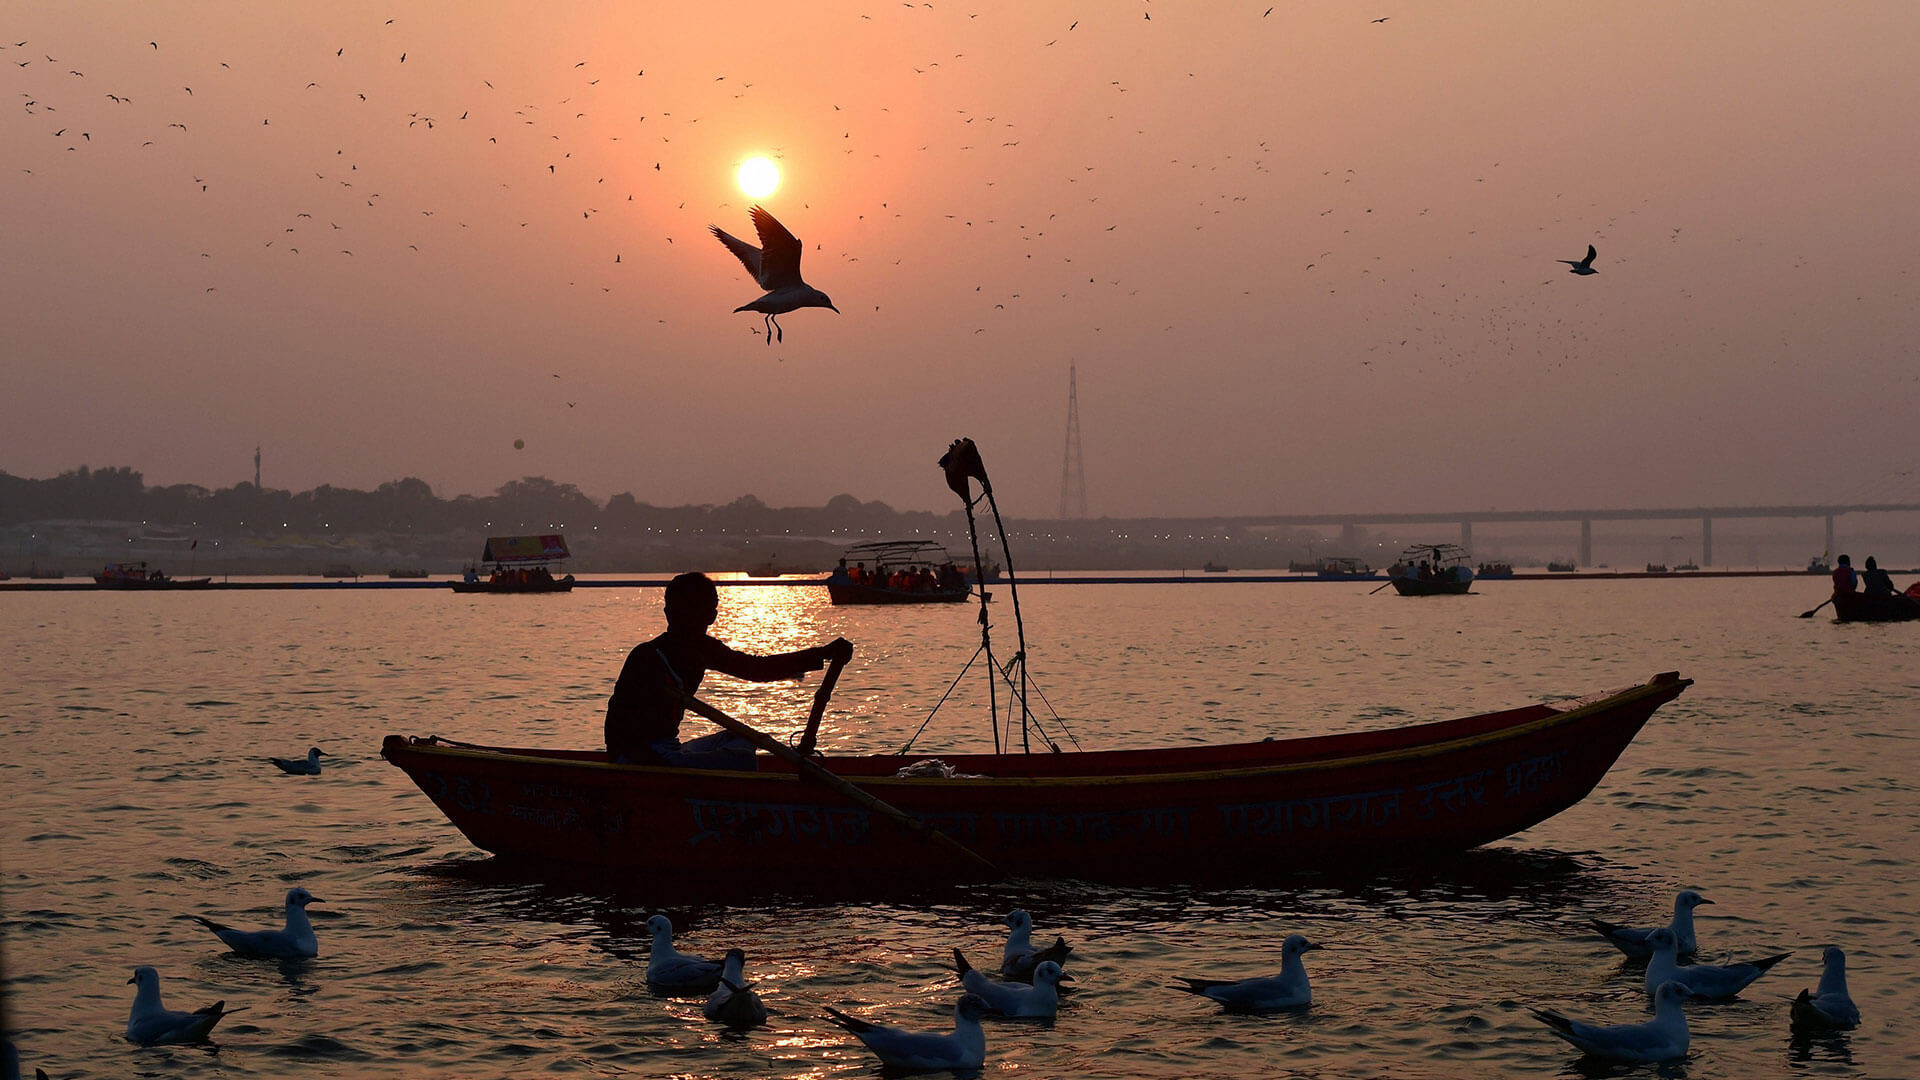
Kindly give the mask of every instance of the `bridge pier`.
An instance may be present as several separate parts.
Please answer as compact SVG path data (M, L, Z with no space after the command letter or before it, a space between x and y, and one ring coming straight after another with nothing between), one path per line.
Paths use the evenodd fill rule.
M1359 544L1359 527L1357 523L1350 522L1342 525L1341 538L1341 550L1349 555L1356 555Z
M1460 546L1470 554L1472 553L1472 521L1463 519L1460 524Z
M1711 567L1713 563L1713 538L1712 527L1713 519L1709 516L1702 516L1702 542L1703 548L1701 562L1702 567Z
M1592 567L1592 524L1591 519L1582 519L1578 560L1579 568L1586 569Z

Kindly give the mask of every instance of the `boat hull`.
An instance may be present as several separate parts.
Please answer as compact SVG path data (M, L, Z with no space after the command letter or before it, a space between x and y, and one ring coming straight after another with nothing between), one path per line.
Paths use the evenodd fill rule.
M1032 755L942 755L963 777L897 777L915 758L888 755L822 759L834 773L976 851L1007 875L1123 881L1266 879L1303 869L1421 861L1509 836L1573 806L1590 792L1654 711L1691 683L1668 672L1643 685L1580 702L1527 707L1400 729L1222 746ZM496 748L390 735L381 748L476 846L499 856L685 881L757 879L776 889L801 882L872 880L946 882L981 876L943 848L766 756L758 772L707 771L610 763L603 752Z
M1875 596L1857 593L1836 593L1832 599L1837 620L1843 622L1856 621L1867 622L1920 620L1920 601L1909 595Z
M205 589L213 587L210 577L180 579L168 578L160 580L146 579L111 578L104 575L93 575L96 586L107 589L151 591L156 590Z
M561 593L570 592L574 585L574 577L570 574L558 579L534 582L454 581L449 584L455 593Z
M1473 579L1462 581L1440 580L1434 579L1426 580L1410 577L1392 578L1392 584L1399 595L1406 596L1464 595L1470 591Z
M837 605L880 604L920 604L965 602L972 593L968 588L956 589L910 591L829 580L827 584L831 603Z

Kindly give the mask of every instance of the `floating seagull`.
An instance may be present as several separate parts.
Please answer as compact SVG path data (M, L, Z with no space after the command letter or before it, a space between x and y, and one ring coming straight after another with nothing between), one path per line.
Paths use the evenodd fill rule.
M1790 1008L1792 1027L1797 1030L1850 1029L1858 1026L1860 1018L1858 1009L1848 993L1845 968L1845 953L1837 946L1827 946L1823 952L1824 970L1816 990L1811 993L1804 988L1792 1002Z
M282 959L311 958L317 956L317 938L305 910L307 905L319 900L303 887L294 887L287 892L285 902L286 924L284 930L267 929L255 931L237 930L201 916L192 917L210 930L235 953L248 956Z
M1032 916L1024 909L1014 909L1004 919L1010 930L1004 947L1000 970L1003 975L1028 982L1032 981L1034 971L1040 962L1050 960L1063 966L1072 950L1059 935L1056 941L1044 949L1035 949L1031 942Z
M828 296L806 284L800 277L801 242L762 207L754 206L750 213L761 243L759 249L710 224L710 230L741 262L759 286L767 290L764 296L733 310L763 313L770 346L777 337L784 340L775 316L806 307L825 307L838 312Z
M918 1033L871 1023L830 1008L825 1009L832 1021L852 1033L887 1066L896 1069L921 1071L942 1070L977 1070L984 1066L985 1036L980 1019L989 1010L986 1002L976 994L968 993L959 998L954 1008L955 1026L951 1034Z
M1643 1063L1673 1060L1686 1056L1690 1037L1682 1003L1691 993L1677 981L1660 984L1654 993L1654 1019L1643 1023L1598 1026L1570 1019L1554 1011L1535 1009L1529 1010L1556 1035L1592 1056L1622 1063Z
M204 1041L214 1026L229 1012L220 1001L191 1013L168 1011L162 1003L157 970L150 966L136 967L128 982L138 987L125 1034L127 1040L145 1046L199 1042Z
M1687 987L1691 997L1722 1000L1732 998L1791 953L1783 953L1750 962L1727 965L1694 964L1682 967L1678 964L1676 939L1671 931L1663 928L1654 931L1648 939L1655 952L1648 964L1645 986L1651 996L1663 982L1676 981Z
M1058 1008L1058 984L1062 981L1073 981L1073 977L1062 972L1058 963L1050 960L1036 964L1032 974L1032 985L998 981L975 969L967 961L957 946L953 951L956 970L963 988L983 999L992 1011L1009 1017L1054 1019Z
M744 951L735 947L726 952L718 985L701 1008L705 1017L735 1029L747 1029L765 1024L768 1016L766 1007L744 976Z
M1591 267L1597 255L1595 248L1591 243L1583 260L1576 261L1572 260L1555 260L1565 263L1571 267L1570 273L1578 275L1591 275L1599 272Z
M670 920L662 915L654 915L645 924L654 937L645 979L651 987L668 993L709 994L717 987L723 966L716 962L678 952L672 944L673 929Z
M1675 935L1681 954L1691 954L1697 951L1697 941L1693 921L1693 911L1698 906L1714 903L1693 889L1679 891L1674 901L1673 916L1668 928ZM1651 958L1653 950L1647 941L1654 928L1628 928L1597 919L1588 922L1596 931L1629 957L1637 959Z
M289 759L270 756L269 761L285 773L296 775L319 775L322 770L319 761L322 751L317 747L311 747L304 759Z
M1282 966L1279 975L1233 982L1221 980L1182 978L1185 985L1174 988L1212 999L1233 1012L1261 1012L1303 1007L1311 1004L1311 991L1302 959L1304 952L1322 948L1302 935L1294 934L1285 939L1282 949Z

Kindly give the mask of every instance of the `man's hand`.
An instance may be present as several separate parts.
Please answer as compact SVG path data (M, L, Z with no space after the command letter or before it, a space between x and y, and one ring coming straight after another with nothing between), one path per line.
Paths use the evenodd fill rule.
M854 648L853 644L843 637L839 637L823 648L823 653L828 662L844 664L850 660L853 654Z

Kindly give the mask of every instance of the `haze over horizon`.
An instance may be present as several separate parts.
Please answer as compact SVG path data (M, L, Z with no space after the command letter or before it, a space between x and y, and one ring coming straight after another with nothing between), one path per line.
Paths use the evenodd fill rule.
M1760 4L1729 11L1631 2L1582 8L1490 3L1404 11L1340 4L936 4L662 8L348 3L272 9L227 2L166 6L19 5L0 32L0 136L11 150L0 184L8 320L0 470L38 478L83 465L137 468L151 484L232 485L263 444L271 487L368 487L414 475L452 496L535 475L666 506L756 496L771 506L819 505L841 492L907 509L952 509L933 463L953 436L976 438L1009 516L1047 518L1058 509L1069 361L1076 364L1090 514L1111 516L1919 501L1917 329L1920 147L1905 132L1920 113L1920 6ZM758 316L731 313L760 292L706 226L754 238L733 169L755 153L779 162L783 184L760 201L804 242L803 273L841 308L783 315L784 341L767 346ZM1566 273L1591 242L1598 275Z

